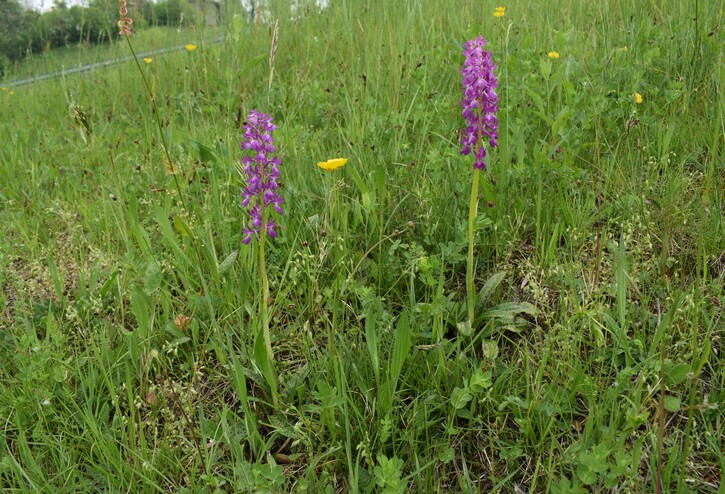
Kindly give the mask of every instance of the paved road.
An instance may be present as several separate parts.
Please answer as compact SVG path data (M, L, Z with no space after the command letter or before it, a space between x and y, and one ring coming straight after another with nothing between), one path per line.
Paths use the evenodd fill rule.
M133 56L128 56L94 63L66 69L56 72L13 81L1 83L5 87L14 87L21 86L66 75L87 72L99 68L115 65L133 60ZM162 53L173 51L185 50L185 45L178 46L170 47L158 49L150 52L140 53L137 56L139 60L148 57ZM222 36L205 41L205 43L217 43L223 41L225 37Z

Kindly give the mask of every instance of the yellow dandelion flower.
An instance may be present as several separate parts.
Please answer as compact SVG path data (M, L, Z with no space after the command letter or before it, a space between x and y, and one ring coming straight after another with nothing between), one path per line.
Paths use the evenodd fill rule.
M185 45L185 47L188 52L192 52L197 49L197 45L192 44L189 44Z
M558 52L554 51L550 51L547 56L551 59L558 59L560 58L560 54Z
M633 94L634 100L636 104L640 104L643 102L643 98L641 94L636 92L634 93Z
M7 94L12 95L14 94L14 91L8 91L10 92Z
M506 7L496 7L494 12L494 16L499 18L504 16L505 15Z
M331 171L340 168L346 164L348 160L347 158L335 158L324 162L320 162L316 165L326 171Z
M152 63L153 59L149 57L147 57L143 59L146 64L148 64Z
M8 88L6 87L2 87L3 92L4 91L8 91Z

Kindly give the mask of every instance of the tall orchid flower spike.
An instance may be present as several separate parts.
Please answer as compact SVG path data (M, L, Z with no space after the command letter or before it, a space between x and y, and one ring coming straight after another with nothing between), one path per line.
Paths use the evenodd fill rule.
M269 285L266 272L265 243L267 236L275 238L277 234L275 220L268 218L273 211L280 215L284 212L281 207L283 200L277 193L278 186L280 158L276 156L277 150L273 143L272 132L277 128L272 122L272 117L252 109L247 118L247 122L244 126L244 139L240 148L247 153L242 159L243 174L246 179L246 186L242 193L243 198L242 203L250 217L247 227L243 230L246 235L242 242L248 245L253 237L259 239L259 276L262 298L259 305L261 327L255 338L254 351L255 360L271 389L273 402L276 406L279 400L278 381L274 363L274 353L271 345L269 303Z
M498 96L496 92L498 82L494 71L496 67L493 63L491 51L484 50L487 41L480 35L478 38L467 41L464 45L464 54L465 60L461 70L462 80L462 115L466 122L467 126L462 135L461 154L466 155L473 153L475 157L468 220L468 243L467 274L466 278L468 319L464 332L472 332L473 326L476 297L474 277L474 244L478 199L478 186L481 173L486 167L484 159L487 154L487 146L495 149L498 145Z
M269 218L269 206L278 214L284 214L281 205L284 201L276 192L278 186L280 158L276 156L277 150L273 143L272 131L277 128L272 122L272 117L252 109L247 119L247 123L244 126L244 140L240 147L249 153L242 158L243 170L247 185L242 194L243 198L242 203L250 217L248 227L244 229L245 236L243 243L248 244L254 236L258 236L263 232L273 238L277 237L276 224L274 220Z
M498 146L498 119L496 114L498 110L498 96L496 92L498 82L494 71L497 67L493 64L491 52L483 49L487 43L483 36L477 38L464 43L464 51L465 61L461 70L462 78L462 115L468 125L462 136L461 149L461 154L468 155L473 151L476 158L474 168L484 170L485 166L484 159L487 154L485 140L492 149Z

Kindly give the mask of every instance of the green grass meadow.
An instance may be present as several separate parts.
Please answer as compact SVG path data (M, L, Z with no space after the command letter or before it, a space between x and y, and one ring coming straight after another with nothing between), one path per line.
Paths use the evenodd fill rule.
M494 17L495 3L479 0L335 0L319 14L312 7L293 19L283 0L272 2L271 24L250 22L226 7L227 20L221 28L133 34L135 52L188 43L197 44L195 51L175 50L142 60L22 86L9 86L10 80L131 52L123 39L103 48L82 47L29 60L6 78L0 101L0 492L210 493L241 492L478 493L725 493L725 317L725 125L724 0L612 0L548 2L509 0L504 17ZM278 238L265 241L271 337L279 397L266 380L254 340L261 327L258 243L241 244L247 215L241 205L241 128L252 108L274 116L284 202ZM480 34L488 40L499 78L500 147L488 154L475 223L476 320L465 325L468 215L474 157L460 155L462 43ZM340 156L350 160L342 169L326 173L316 163ZM274 19L280 20L273 74L270 64Z
M8 81L24 80L48 74L54 74L64 71L72 70L87 64L101 63L111 60L125 59L131 56L128 45L121 39L112 43L106 44L80 46L75 45L49 50L44 53L32 54L18 64L12 72L7 77ZM205 39L212 39L223 35L224 31L217 27L208 27L203 30L191 29L178 30L161 27L151 27L140 31L134 35L133 43L138 51L138 55L143 58L145 54L171 47L177 48L189 43L197 43ZM116 33L118 29L112 29L111 35Z

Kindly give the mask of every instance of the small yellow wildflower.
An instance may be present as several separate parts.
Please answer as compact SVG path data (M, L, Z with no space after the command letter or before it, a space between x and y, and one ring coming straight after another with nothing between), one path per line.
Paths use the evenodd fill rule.
M14 91L8 91L10 92L7 94L12 95L14 94Z
M550 51L547 56L551 59L558 59L560 58L560 54L558 52L554 51Z
M2 87L3 92L4 91L8 91L8 88L6 87Z
M192 52L197 49L197 45L192 44L189 44L185 45L185 47L188 52Z
M335 170L343 166L347 163L348 159L346 158L335 158L324 162L320 162L316 165L324 170L329 171Z
M499 18L504 16L505 15L506 7L496 7L494 12L494 16Z
M150 64L153 60L152 58L148 57L147 57L143 59L146 64Z
M633 94L634 100L636 104L640 104L643 102L643 98L642 95L636 92L634 93Z

